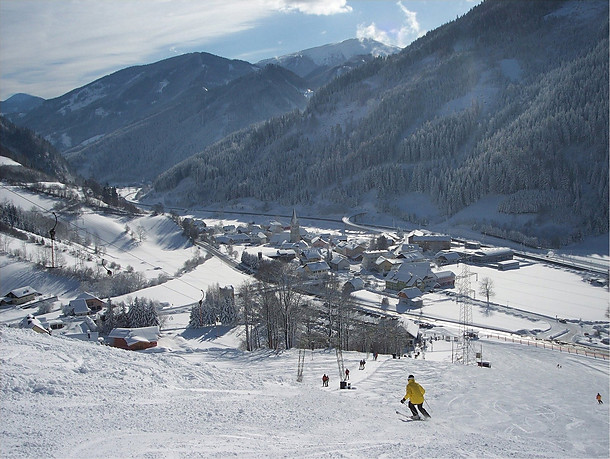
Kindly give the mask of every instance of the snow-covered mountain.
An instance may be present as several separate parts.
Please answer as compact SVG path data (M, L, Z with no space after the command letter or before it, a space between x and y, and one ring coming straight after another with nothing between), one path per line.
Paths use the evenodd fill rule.
M599 234L608 232L608 194L608 2L603 0L550 2L541 0L507 2L491 0L476 6L467 14L425 35L397 54L364 64L317 89L303 113L270 121L216 143L159 176L149 199L182 206L243 201L265 203L271 199L285 205L297 204L333 208L375 209L427 223L451 219L532 245L554 247L579 239L584 234ZM488 200L496 202L496 214L492 216L468 209ZM427 215L413 215L413 199L427 199L430 211Z
M320 73L322 69L326 69L343 66L355 59L359 58L363 59L374 58L381 56L387 56L401 50L398 47L386 45L371 39L349 39L339 43L329 44L273 58L263 60L258 62L257 65L262 66L269 64L273 64L281 66L290 70L296 74L304 78L310 77L315 73Z

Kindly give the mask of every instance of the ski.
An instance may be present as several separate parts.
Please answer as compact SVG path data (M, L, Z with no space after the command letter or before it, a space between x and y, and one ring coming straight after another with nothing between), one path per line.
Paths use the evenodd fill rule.
M423 417L418 418L420 419L415 419L410 416L412 415L408 415L400 411L396 410L396 414L403 417L401 420L404 422L417 421L424 421L427 419Z

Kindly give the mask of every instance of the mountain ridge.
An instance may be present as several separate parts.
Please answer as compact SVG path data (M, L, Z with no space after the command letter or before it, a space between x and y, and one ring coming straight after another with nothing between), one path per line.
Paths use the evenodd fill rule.
M469 224L529 243L565 244L584 235L608 232L608 208L608 186L608 85L608 7L607 2L512 2L488 1L472 9L468 14L433 31L393 56L377 59L331 81L315 93L303 114L286 115L219 142L158 177L148 198L181 205L220 203L230 204L253 199L263 204L269 197L285 205L333 205L359 209L372 194L375 208L399 217L409 215L408 193L423 193L438 207L442 218L449 218L488 195L503 195L497 210L513 218L513 223L486 222L486 216L474 217Z

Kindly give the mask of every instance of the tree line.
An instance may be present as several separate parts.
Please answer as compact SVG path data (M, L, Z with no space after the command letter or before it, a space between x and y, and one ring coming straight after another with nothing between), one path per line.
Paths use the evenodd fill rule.
M344 291L336 276L328 276L322 280L317 292L320 300L315 300L305 293L304 278L299 274L297 264L263 260L257 260L256 280L243 283L236 290L214 286L209 287L201 301L191 307L189 328L201 328L220 324L233 326L239 324L244 326L244 348L249 351L260 348L279 350L297 347L306 349L336 347L346 350L356 350L364 352L401 353L408 340L408 333L397 321L381 317L373 318L360 313L349 294Z

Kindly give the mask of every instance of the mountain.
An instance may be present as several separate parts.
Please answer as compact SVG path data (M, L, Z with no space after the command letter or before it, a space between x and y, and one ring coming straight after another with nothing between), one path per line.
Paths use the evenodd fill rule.
M0 102L0 112L3 114L16 114L20 116L24 116L28 112L40 106L44 102L43 98L22 93L18 93L5 100Z
M608 233L608 2L604 1L487 1L472 9L468 14L425 35L398 54L376 59L335 79L315 92L304 112L285 115L233 135L169 170L158 178L148 199L183 205L239 202L246 199L292 205L328 206L337 209L360 209L370 206L399 217L433 224L428 218L410 214L409 198L424 196L438 212L437 220L446 219L532 245L556 246L580 239L585 234ZM486 199L495 203L496 215L468 213L468 208Z
M128 68L107 76L55 99L49 100L25 114L9 115L15 123L31 128L54 144L82 175L115 184L147 183L169 168L229 134L275 116L305 108L312 89L372 58L355 53L386 53L393 49L375 42L354 40L303 52L316 58L317 63L309 81L296 76L291 70L270 63L253 65L243 61L231 60L205 53L193 53L161 61L153 64Z
M47 141L39 137L29 129L16 126L4 117L0 115L0 155L12 159L22 166L0 166L0 178L9 182L22 181L30 182L39 181L51 181L55 180L67 183L74 180L74 174L67 162L55 148Z
M339 43L329 44L278 57L262 60L256 64L262 66L273 64L283 67L311 82L316 82L318 87L329 81L340 73L355 67L364 61L369 61L374 58L387 56L398 52L400 48L383 44L371 39L349 39ZM328 75L322 79L321 75Z
M291 72L276 66L269 65L222 85L212 87L204 91L197 87L189 88L164 109L120 128L98 140L67 150L65 154L71 164L77 165L80 173L103 182L133 183L150 182L161 173L216 141L253 123L295 110L303 109L307 101L307 83Z
M255 71L255 67L245 61L231 60L205 53L191 53L164 60L153 64L130 67L111 74L57 98L47 100L40 106L21 118L12 117L13 122L31 129L46 138L58 148L63 151L72 147L92 142L130 124L160 112L182 100L186 92L204 94L208 89L223 85L248 73Z

